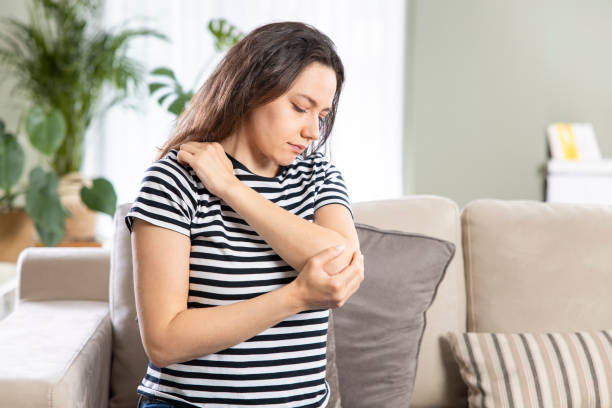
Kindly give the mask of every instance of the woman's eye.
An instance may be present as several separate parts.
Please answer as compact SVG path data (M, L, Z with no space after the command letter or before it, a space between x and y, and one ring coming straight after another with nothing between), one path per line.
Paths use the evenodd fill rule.
M297 105L293 104L294 108L297 112L303 113L307 111L305 110L304 110L298 107Z

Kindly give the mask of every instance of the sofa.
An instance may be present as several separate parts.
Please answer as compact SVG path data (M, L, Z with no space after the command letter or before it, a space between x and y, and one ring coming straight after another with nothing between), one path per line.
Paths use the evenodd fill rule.
M434 195L414 195L393 199L353 203L355 222L390 230L415 233L452 243L455 251L427 308L424 330L417 346L418 358L414 388L410 383L411 407L467 407L469 392L447 335L451 332L549 332L609 329L612 324L612 207L595 205L552 204L534 201L482 199L471 201L461 211L453 200ZM134 303L130 238L123 219L132 203L118 205L115 217L115 232L112 248L28 248L19 255L16 303L13 313L0 322L0 405L4 407L135 407L137 402L136 387L145 373L148 360L141 344ZM340 384L361 372L343 370L342 355L338 352L337 376ZM376 266L367 264L368 254L364 252L366 263L364 284L372 278ZM350 393L358 391L341 387L340 400L348 401ZM334 336L339 345L347 334L335 329Z

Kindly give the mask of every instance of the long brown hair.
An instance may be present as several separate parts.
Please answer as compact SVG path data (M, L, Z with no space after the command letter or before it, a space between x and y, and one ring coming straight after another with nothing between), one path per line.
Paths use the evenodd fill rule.
M335 93L330 111L320 125L320 137L316 147L305 156L318 151L326 142L332 130L344 79L344 67L330 38L310 25L299 22L279 22L263 25L253 30L229 50L203 85L195 94L186 108L177 119L177 124L175 129L158 153L157 160L163 157L172 149L178 149L181 144L188 141L219 142L236 130L246 115L256 108L279 97L286 92L303 69L312 62L317 62L329 67L335 71L337 82Z

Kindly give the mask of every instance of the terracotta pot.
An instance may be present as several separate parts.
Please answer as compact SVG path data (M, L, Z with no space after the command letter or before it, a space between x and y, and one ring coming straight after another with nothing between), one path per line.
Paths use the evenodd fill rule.
M0 213L0 262L17 262L19 253L26 248L34 245L37 235L33 221L24 209L21 209L8 212Z
M65 235L62 242L72 242L95 241L96 219L97 212L89 209L82 201L80 197L80 189L86 184L89 188L94 184L91 179L83 177L79 172L73 172L65 175L60 178L58 189L59 198L65 210L69 211L71 215L65 219Z

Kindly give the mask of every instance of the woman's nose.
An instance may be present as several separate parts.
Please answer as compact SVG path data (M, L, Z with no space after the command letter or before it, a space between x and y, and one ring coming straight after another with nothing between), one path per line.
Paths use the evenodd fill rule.
M320 134L320 125L318 117L317 116L314 120L310 120L308 124L305 126L304 131L304 136L316 140L319 138Z

